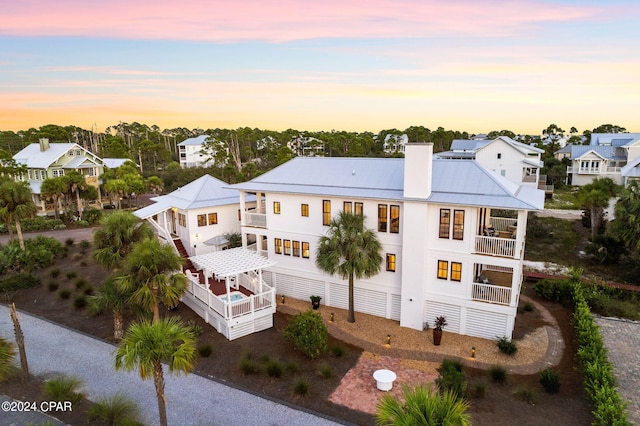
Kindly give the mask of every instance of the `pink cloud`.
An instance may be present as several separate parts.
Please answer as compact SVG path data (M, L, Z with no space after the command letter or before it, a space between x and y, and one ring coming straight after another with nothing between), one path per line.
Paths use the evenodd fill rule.
M139 1L119 0L92 2L77 0L61 0L54 2L42 0L23 0L5 4L0 12L0 34L24 36L84 36L122 38L195 40L210 41L265 40L275 42L323 37L421 37L445 35L475 35L488 36L518 33L542 23L600 19L599 16L611 16L611 9L605 10L605 6L597 7L552 4L538 0L513 1L501 0L486 1L462 0L443 2L439 0L379 0L375 1L355 0L327 0L323 1L287 0L270 1L248 0L234 2L217 0L177 2L170 0Z

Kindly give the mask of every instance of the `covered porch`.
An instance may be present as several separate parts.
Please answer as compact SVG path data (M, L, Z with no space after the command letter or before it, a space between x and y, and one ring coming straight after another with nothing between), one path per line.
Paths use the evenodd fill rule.
M236 248L189 257L191 262L202 274L195 271L185 270L189 283L183 301L208 323L230 340L272 327L274 314L276 309L275 288L266 284L262 278L262 270L274 265L275 262L245 248Z
M478 254L519 259L522 257L525 238L526 224L527 215L526 211L503 211L497 212L487 208L479 209L477 230L475 239L474 250Z
M471 300L488 303L509 306L517 306L522 280L522 271L516 272L513 267L502 266L494 264L474 264L474 272L475 276L471 291Z

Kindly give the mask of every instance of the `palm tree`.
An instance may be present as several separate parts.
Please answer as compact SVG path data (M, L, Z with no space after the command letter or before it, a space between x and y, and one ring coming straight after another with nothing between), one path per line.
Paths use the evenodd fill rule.
M385 394L377 406L376 425L389 425L407 426L412 425L441 425L464 426L471 425L470 416L466 412L470 406L468 402L458 398L455 392L446 390L440 394L429 387L419 386L413 389L407 387L403 388L404 403L389 394Z
M25 247L20 222L20 220L34 216L37 210L32 198L31 190L28 183L21 181L3 180L0 186L0 216L5 219L9 228L11 227L11 223L14 222L16 226L16 231L18 236L20 248L24 251Z
M66 174L63 178L67 186L67 192L71 195L75 193L77 210L78 216L82 215L82 210L81 192L85 189L87 185L85 177L79 172L74 170Z
M15 349L13 344L8 340L0 336L0 382L4 381L11 373L14 370L13 361L15 358Z
M620 197L615 207L615 219L611 224L611 233L625 244L626 248L634 252L640 252L640 182L636 180L632 180L627 187L622 190Z
M94 259L102 266L107 269L115 269L120 267L124 259L130 252L134 243L139 242L146 238L152 238L154 234L152 229L148 222L139 220L136 216L129 212L117 211L104 218L101 222L101 227L94 232L94 245L95 249L93 255Z
M111 310L113 314L114 338L117 342L124 336L124 314L126 309L130 307L129 302L132 294L120 290L115 283L115 276L110 276L101 288L97 291L96 295L89 296L89 306L92 313L96 314L101 312L106 309Z
M184 294L187 284L187 278L181 271L183 259L171 246L162 244L155 238L148 238L133 246L132 250L126 258L123 267L123 276L117 278L116 281L121 291L132 292L130 300L144 309L153 313L153 322L160 321L159 306L161 302L169 308L176 306L179 302L180 297Z
M609 200L617 194L618 190L618 185L610 178L595 178L593 182L584 186L580 187L577 194L577 198L585 209L590 209L591 215L591 224L592 240L595 238L601 225L604 208L608 206Z
M156 390L161 426L167 426L166 400L164 389L165 385L162 362L168 363L169 373L187 373L193 369L196 359L196 338L192 330L175 317L171 317L154 322L144 321L132 324L119 345L116 353L115 362L116 370L131 371L137 369L143 380L153 377Z
M332 275L337 273L344 279L348 279L349 289L349 307L348 322L355 322L354 305L354 279L370 278L380 271L382 261L381 244L373 231L364 227L365 217L342 211L337 217L331 220L327 234L320 237L319 243L316 255L316 264L318 268Z
M66 183L62 177L57 177L53 178L48 178L43 181L41 187L41 196L52 199L54 206L54 214L56 219L59 219L59 210L61 206L61 201L66 191Z

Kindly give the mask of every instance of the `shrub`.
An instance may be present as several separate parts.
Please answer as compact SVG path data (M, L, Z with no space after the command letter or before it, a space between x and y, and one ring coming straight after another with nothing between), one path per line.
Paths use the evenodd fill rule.
M72 258L75 262L76 261L83 259L84 255L80 253L75 253Z
M299 370L299 365L294 361L289 360L284 363L285 372L286 371L290 373L297 373Z
M93 295L94 291L93 287L89 286L88 285L85 289L84 287L83 293L84 295L89 296Z
M266 362L265 369L265 370L269 376L270 377L274 378L278 378L282 376L283 368L283 366L281 362L277 359L270 359Z
M524 305L524 311L527 312L531 312L535 310L535 306L530 302L526 302Z
M332 377L333 375L333 369L327 364L323 364L319 367L318 374L323 378L328 379Z
M334 345L330 347L330 350L333 356L337 358L341 357L345 354L346 350L343 346L338 345Z
M0 280L0 293L4 293L12 291L16 291L22 289L31 288L40 285L40 279L30 274L18 274L13 276Z
M492 381L492 382L501 384L506 382L507 376L507 372L505 368L501 366L492 366L489 370L489 375Z
M90 247L91 247L91 243L87 240L82 240L80 243L80 250L82 254L85 254Z
M309 383L304 379L298 379L295 383L293 389L293 393L298 396L305 396L308 394L309 390Z
M501 337L503 338L499 338L496 342L497 347L499 348L502 353L509 355L514 355L517 351L517 347L516 343L509 339L505 336Z
M90 421L99 421L111 425L129 425L140 424L140 414L138 406L136 402L117 392L115 395L109 398L105 398L98 401L88 410L87 414Z
M566 307L570 307L573 306L573 284L571 279L544 279L537 282L534 286L535 292L541 297L548 300L559 303Z
M194 335L195 337L199 337L203 332L202 327L199 325L193 320L188 320L185 324L191 331Z
M537 398L537 393L533 389L526 387L517 387L513 392L514 396L523 401L535 405Z
M71 280L77 277L77 273L74 271L71 271L67 272L66 276L68 280Z
M87 262L83 260L83 261L80 262L80 266L82 267L86 267L87 266Z
M295 315L289 322L283 331L285 338L293 343L294 348L298 349L312 359L325 352L328 348L328 330L323 322L320 313L309 310Z
M474 384L473 389L473 396L476 398L484 398L486 394L486 384L483 382L479 382Z
M81 278L78 278L74 283L75 288L79 290L80 290L86 287L88 283L87 282L85 279Z
M211 355L213 351L212 346L208 344L198 346L197 350L200 357L206 358L210 356L212 356Z
M67 289L62 289L59 293L59 297L65 300L69 299L71 295L71 291Z
M59 286L60 285L56 282L52 282L54 281L50 282L49 282L48 286L48 290L51 292L58 290Z
M83 309L87 306L88 302L87 301L86 296L82 295L78 295L74 300L74 307L77 309Z
M76 403L84 399L84 394L80 390L82 383L80 379L74 377L60 376L60 377L49 380L43 385L43 392L46 397L51 400L60 402L67 401L71 401L72 403Z
M70 237L65 240L65 244L68 246L72 246L74 244L75 240L72 238Z
M10 341L0 337L0 382L4 381L11 374L13 365L13 361L15 357L15 350L13 345Z
M95 224L99 222L102 216L102 211L98 209L89 207L91 208L85 208L82 214L82 220L87 222L89 224Z
M60 270L59 268L55 268L50 271L50 277L53 278L57 278L60 274Z
M441 392L449 391L453 392L460 397L464 397L466 395L467 385L461 362L456 360L444 359L443 360L439 369L439 376L435 381L438 388Z
M251 351L245 351L242 355L239 363L239 367L242 372L246 375L256 374L260 372L260 368L257 362L253 359Z
M559 375L555 372L549 368L548 368L540 372L540 382L543 387L547 393L555 394L559 392L560 384Z

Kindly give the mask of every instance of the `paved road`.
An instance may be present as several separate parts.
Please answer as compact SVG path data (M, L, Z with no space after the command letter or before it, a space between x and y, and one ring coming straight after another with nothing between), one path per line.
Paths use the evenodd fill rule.
M159 420L153 380L142 381L136 373L116 372L113 368L115 346L24 313L19 313L21 324L25 337L30 373L38 375L66 374L78 377L84 382L87 398L94 401L121 392L139 404L145 424L158 424ZM340 424L322 417L292 408L193 374L178 377L165 374L169 425L200 425L251 426L302 425L327 426ZM13 338L13 327L7 306L0 306L0 334L6 338ZM8 424L2 415L0 410L0 424Z
M621 397L629 402L628 411L630 420L632 424L640 425L640 353L638 349L640 345L640 322L601 317L596 316L595 320L601 331L605 345L609 353L609 360L614 364L614 372Z

